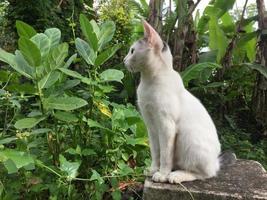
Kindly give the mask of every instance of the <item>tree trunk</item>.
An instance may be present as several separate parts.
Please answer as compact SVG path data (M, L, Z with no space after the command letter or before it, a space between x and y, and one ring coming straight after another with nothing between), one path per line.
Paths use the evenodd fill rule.
M162 31L162 12L163 4L164 0L150 0L149 5L149 10L148 23L152 25L155 30L161 35Z
M197 62L197 34L195 30L194 29L194 23L192 14L195 8L200 1L198 1L194 4L193 0L187 0L182 2L184 2L184 3L180 5L181 9L185 9L186 10L182 12L179 10L177 10L178 20L178 28L175 30L174 35L173 56L174 56L174 69L178 71L182 71L188 66Z
M253 103L252 107L255 117L258 122L263 128L263 136L267 136L267 79L262 75L258 73L255 85L253 98L252 101ZM259 48L258 55L259 61L267 70L267 38L266 34L261 34L259 44ZM267 29L267 15L265 9L264 0L257 0L258 19L259 29L262 31Z
M164 37L168 41L169 45L172 50L174 63L174 69L178 71L182 71L188 66L197 62L197 42L196 44L197 36L196 32L194 29L193 17L192 14L198 4L201 0L198 0L195 4L193 0L180 0L179 3L178 9L176 10L177 14L177 18L175 19L171 29L168 33L165 33ZM162 9L164 0L150 0L149 6L150 10L149 14L148 21L162 37L163 36L162 23ZM178 19L178 28L175 28L175 26ZM168 5L171 5L170 1ZM170 15L170 9L169 12Z

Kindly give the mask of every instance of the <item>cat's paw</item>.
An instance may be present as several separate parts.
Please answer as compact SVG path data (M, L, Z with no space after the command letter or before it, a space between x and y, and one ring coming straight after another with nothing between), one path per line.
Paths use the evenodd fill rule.
M173 171L175 172L171 172L168 176L168 182L174 184L178 184L182 182L192 181L197 179L196 175L190 172L182 171Z
M168 180L168 174L163 173L159 172L158 172L154 173L154 175L152 176L152 180L155 182L167 182Z
M182 182L183 180L183 176L181 174L175 173L170 173L168 176L168 182L172 184L178 184Z

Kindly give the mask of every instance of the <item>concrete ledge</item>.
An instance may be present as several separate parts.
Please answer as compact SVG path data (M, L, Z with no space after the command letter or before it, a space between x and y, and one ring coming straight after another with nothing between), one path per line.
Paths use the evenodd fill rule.
M225 167L220 170L217 177L202 181L199 180L191 182L183 183L183 184L191 193L195 200L238 200L242 199L247 200L267 200L267 174L265 170L260 163L250 160L238 160L233 164ZM176 185L164 183L156 183L152 182L150 178L147 178L145 182L143 196L144 200L190 200L192 199L189 193L184 188L179 185Z

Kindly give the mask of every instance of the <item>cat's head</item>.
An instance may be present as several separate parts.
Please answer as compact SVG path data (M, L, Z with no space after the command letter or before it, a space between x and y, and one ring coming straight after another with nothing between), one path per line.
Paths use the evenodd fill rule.
M155 68L162 67L172 67L172 56L169 48L166 42L163 41L159 35L153 28L150 24L145 21L143 21L144 31L144 38L140 39L133 44L130 48L129 52L128 53L124 59L124 63L128 70L132 72L138 72L155 70Z

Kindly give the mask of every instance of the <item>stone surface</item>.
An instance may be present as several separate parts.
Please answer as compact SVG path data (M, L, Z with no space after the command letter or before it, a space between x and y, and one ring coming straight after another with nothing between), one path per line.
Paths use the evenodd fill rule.
M260 163L250 160L237 160L234 164L226 166L220 170L217 177L209 179L202 181L198 180L186 183L182 183L190 192L195 200L237 200L241 199L250 200L267 200L267 174L265 170ZM145 182L143 196L144 200L188 200L192 199L188 191L179 185L156 183L152 182L150 178L147 178Z

